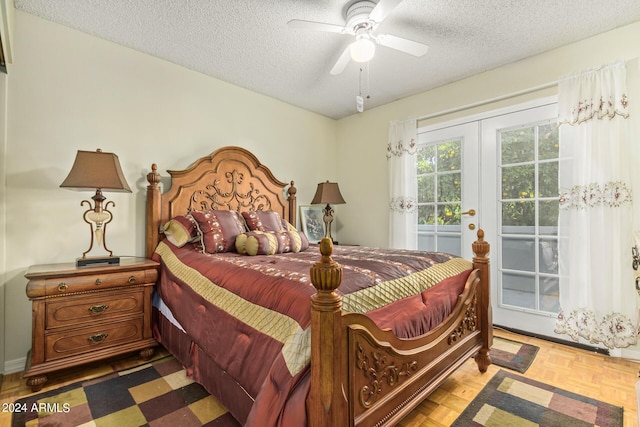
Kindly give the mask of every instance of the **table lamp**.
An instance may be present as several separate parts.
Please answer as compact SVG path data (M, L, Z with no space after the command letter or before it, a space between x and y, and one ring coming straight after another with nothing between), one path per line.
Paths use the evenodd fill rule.
M108 208L115 205L114 201L105 202L106 198L101 191L132 192L123 174L117 154L102 152L101 148L95 151L78 151L71 171L60 187L80 191L95 190L95 194L91 198L94 202L93 207L89 200L83 200L80 205L87 204L88 208L83 214L83 218L90 228L90 246L76 261L76 266L81 267L96 264L119 264L121 258L113 256L113 252L106 247L106 226L113 220L113 214ZM98 247L102 246L109 255L100 257L87 257L88 253L92 250L95 238Z
M331 224L333 220L333 208L331 208L330 204L342 204L346 203L341 194L337 183L336 184L328 181L318 184L317 190L311 204L327 204L323 209L324 214L323 219L325 223L325 236L331 239L335 244L331 235Z

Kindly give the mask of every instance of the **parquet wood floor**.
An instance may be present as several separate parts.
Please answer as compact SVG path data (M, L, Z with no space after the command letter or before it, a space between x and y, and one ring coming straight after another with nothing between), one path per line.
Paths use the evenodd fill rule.
M495 335L535 345L541 347L533 363L523 376L576 393L607 402L613 405L624 407L624 427L638 427L635 387L640 367L640 363L611 357L596 353L496 329ZM448 426L453 422L500 368L492 364L486 374L480 374L474 361L469 360L442 385L400 423L400 427L437 427Z
M532 365L525 374L526 377L616 405L624 407L624 427L638 427L635 386L640 368L640 363L610 357L567 346L504 331L496 330L494 335L536 345L540 349ZM492 365L486 374L480 374L474 361L469 360L419 406L400 423L400 427L436 427L449 426L475 397L491 378L500 368ZM69 369L51 376L49 384L43 390L52 389L86 378L97 377L116 370L120 370L141 363L136 355L92 364L75 369ZM9 403L32 393L19 373L5 375L0 391L0 404ZM0 412L0 426L10 426L11 413ZM160 358L168 354L162 349L153 357Z

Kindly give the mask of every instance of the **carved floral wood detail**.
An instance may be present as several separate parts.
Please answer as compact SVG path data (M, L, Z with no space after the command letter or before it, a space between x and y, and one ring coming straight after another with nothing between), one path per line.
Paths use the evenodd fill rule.
M451 345L466 334L468 332L475 331L478 327L478 319L476 310L477 304L477 295L474 295L473 299L467 309L464 317L448 338L448 344Z
M358 369L362 370L365 377L369 380L369 384L364 385L360 390L359 397L360 404L366 408L371 407L375 401L385 393L383 387L385 383L389 386L389 390L399 383L402 377L409 377L412 373L418 369L418 361L404 362L400 364L395 361L387 362L387 356L377 351L371 351L368 356L362 345L358 342L356 351L357 363Z
M271 210L271 202L267 196L260 193L260 190L255 188L254 184L250 182L248 191L242 193L240 186L243 182L245 178L245 174L234 169L233 171L225 173L226 185L217 179L211 184L207 185L205 190L198 190L191 195L188 211L205 211L213 209L217 209L234 210L239 212L246 211ZM228 191L224 191L223 187L227 187Z

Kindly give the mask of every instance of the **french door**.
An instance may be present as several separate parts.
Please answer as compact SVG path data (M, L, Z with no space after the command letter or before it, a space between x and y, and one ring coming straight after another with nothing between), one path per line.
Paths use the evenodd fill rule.
M558 158L560 138L556 124L557 104L547 101L470 118L435 128L420 128L418 138L419 248L456 253L471 259L471 242L476 239L477 226L485 230L485 238L490 244L492 300L494 324L552 337L558 308L559 289L557 249L558 181Z
M478 172L478 136L479 128L477 123L467 123L418 133L417 173L418 181L418 249L451 253L468 259L472 258L471 244L475 239L478 216L479 191Z

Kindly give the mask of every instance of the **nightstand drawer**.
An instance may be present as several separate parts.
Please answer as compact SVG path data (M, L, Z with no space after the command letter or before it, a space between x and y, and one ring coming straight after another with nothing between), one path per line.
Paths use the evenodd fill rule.
M33 392L40 390L47 381L49 373L133 351L140 351L140 357L146 360L151 357L157 344L152 335L152 293L158 277L158 263L150 259L133 257L125 257L120 260L120 264L94 265L80 268L74 263L44 264L31 266L24 276L28 279L26 294L32 304L32 344L28 362L23 375Z
M139 285L149 283L155 283L157 276L157 269L150 269L148 270L122 272L118 272L61 278L45 279L44 283L46 296L63 295L78 292L94 291L112 287Z
M83 353L90 352L105 348L142 340L143 336L143 318L141 318L124 321L98 325L71 331L65 331L57 333L49 334L45 337L45 360L50 361L56 359L63 358Z
M105 321L122 316L143 314L144 308L144 290L136 287L134 291L124 292L105 292L93 297L54 298L47 301L45 310L46 318L45 329L49 329L67 326L78 326L84 323L89 324L95 321Z

